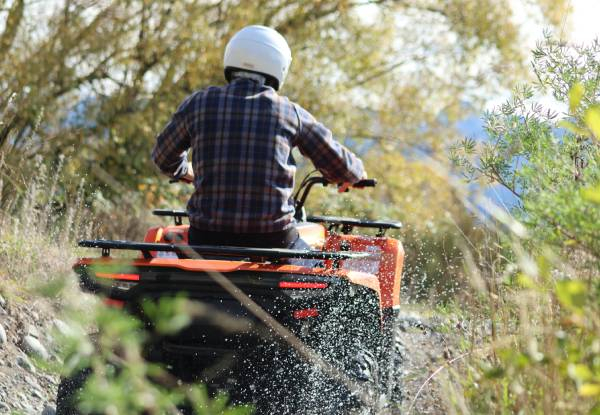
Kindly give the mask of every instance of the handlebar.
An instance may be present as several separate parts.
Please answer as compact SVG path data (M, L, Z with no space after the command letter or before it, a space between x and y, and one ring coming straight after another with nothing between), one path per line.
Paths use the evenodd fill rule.
M351 185L352 188L356 188L358 189L368 187L376 187L377 183L377 179L363 179ZM315 184L321 183L324 187L332 183L328 181L322 177L316 177L310 179L308 183ZM190 180L186 180L182 177L178 178L173 178L169 179L169 183L176 183L180 182L187 183L192 183ZM311 180L315 178L317 180Z
M312 187L316 184L321 184L324 186L331 184L333 184L323 177L317 176L315 177L307 177L302 183L294 196L295 201L296 201L295 205L296 215L302 215L301 211L305 203L309 193ZM363 179L351 185L352 188L357 188L374 187L378 184L376 179Z
M327 186L332 183L324 177L317 176L313 177L308 177L304 179L294 196L296 215L300 215L309 193L312 187L316 184L322 184L323 186ZM370 187L376 187L377 183L377 179L364 179L350 185L353 188L360 189ZM191 183L190 181L186 180L182 177L171 178L168 183L175 183L180 182ZM343 184L339 184L340 188Z
M375 179L363 179L365 180L361 180L351 185L353 186L350 187L356 188L375 187L376 187L377 183L377 180Z

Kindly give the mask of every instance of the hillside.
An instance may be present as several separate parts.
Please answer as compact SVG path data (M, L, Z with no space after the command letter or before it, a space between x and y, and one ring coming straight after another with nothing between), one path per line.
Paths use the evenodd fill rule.
M64 330L64 323L56 317L59 313L58 308L53 302L43 298L22 297L12 293L4 293L0 298L0 414L35 414L50 415L54 414L54 405L59 378L53 371L44 369L44 364L58 364L55 349L56 345L52 335L53 330ZM38 358L40 362L39 366L34 363Z

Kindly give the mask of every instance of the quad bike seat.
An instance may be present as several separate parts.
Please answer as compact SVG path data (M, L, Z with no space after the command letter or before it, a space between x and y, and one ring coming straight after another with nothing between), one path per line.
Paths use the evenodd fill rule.
M164 235L160 233L164 240L157 239L151 242L178 242L187 241L187 228L180 227L183 223L183 218L187 218L188 214L186 210L163 209L156 209L151 212L156 216L167 217L172 217L176 227L168 229ZM314 249L322 249L325 242L326 236L325 228L321 224L306 222L298 222L296 226L301 238L309 244Z

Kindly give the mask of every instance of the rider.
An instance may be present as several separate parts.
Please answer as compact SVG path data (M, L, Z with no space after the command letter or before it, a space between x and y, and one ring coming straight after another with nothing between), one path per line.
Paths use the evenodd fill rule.
M333 139L331 132L303 108L277 93L284 81L292 59L290 49L285 39L275 29L254 25L244 28L234 35L226 46L224 57L225 76L229 84L222 87L212 86L194 93L183 102L163 131L158 135L152 158L161 171L169 176L193 182L195 190L187 205L190 223L189 240L190 245L227 245L261 247L299 248L299 236L294 224L294 205L291 197L294 185L295 163L291 155L292 147L297 146L302 154L309 158L326 179L335 183L354 183L366 177L362 161ZM187 162L187 151L192 148L192 163Z

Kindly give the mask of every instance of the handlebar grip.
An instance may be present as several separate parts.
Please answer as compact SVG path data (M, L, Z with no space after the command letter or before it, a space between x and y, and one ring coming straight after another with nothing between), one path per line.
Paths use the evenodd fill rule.
M377 180L375 179L363 179L365 180L361 180L353 184L352 187L357 188L371 187L375 187L377 184Z
M178 183L180 182L189 184L193 182L185 179L181 178L173 178L169 179L169 183Z

